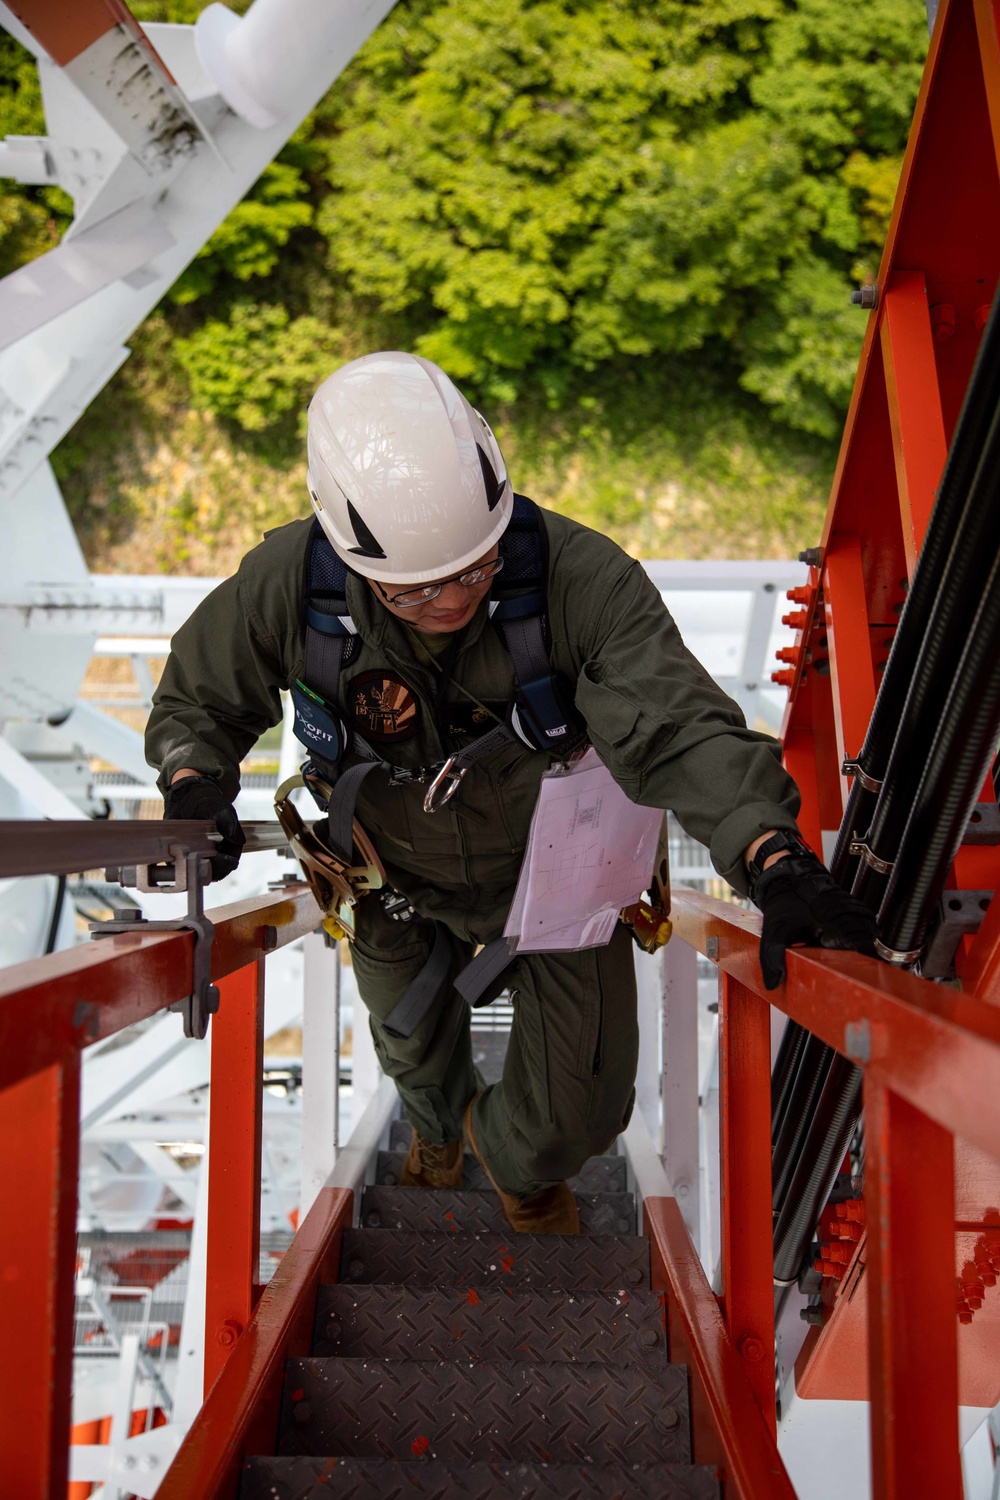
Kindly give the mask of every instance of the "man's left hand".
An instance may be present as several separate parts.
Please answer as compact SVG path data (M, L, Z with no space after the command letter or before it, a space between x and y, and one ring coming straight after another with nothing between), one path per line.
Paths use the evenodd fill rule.
M757 879L753 895L763 917L760 945L760 960L766 989L778 988L786 979L785 953L791 945L813 946L856 951L875 957L876 920L868 908L838 885L816 855L805 853L776 858Z

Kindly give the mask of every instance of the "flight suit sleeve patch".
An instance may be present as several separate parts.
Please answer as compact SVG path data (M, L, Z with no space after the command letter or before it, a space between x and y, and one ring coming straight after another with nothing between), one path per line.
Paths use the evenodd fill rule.
M411 738L418 731L420 720L420 706L412 689L397 675L380 670L361 673L351 681L347 690L347 704L348 716L355 729L365 738L377 743L394 743Z

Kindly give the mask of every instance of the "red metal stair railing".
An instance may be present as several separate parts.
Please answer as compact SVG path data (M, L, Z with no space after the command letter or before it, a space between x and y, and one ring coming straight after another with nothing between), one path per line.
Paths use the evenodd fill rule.
M677 936L718 961L723 998L743 1035L723 1039L723 1192L730 1200L723 1213L724 1311L727 1339L718 1338L714 1371L703 1357L692 1361L717 1428L725 1419L722 1382L726 1360L739 1359L766 1416L773 1416L770 1172L770 1055L762 1040L769 1002L860 1066L864 1072L867 1338L874 1495L880 1500L912 1500L913 1495L962 1500L958 1428L959 1385L954 1156L956 1136L996 1162L1000 1157L1000 1010L978 998L917 978L860 955L801 949L788 953L788 983L777 992L764 992L757 956L759 917L690 890L674 889L673 917ZM684 1284L686 1232L672 1199L646 1200L647 1230L662 1268L671 1316L683 1333L691 1287ZM751 1487L738 1472L731 1475L741 1496L768 1492Z
M68 1479L81 1053L84 1048L170 1006L191 992L193 938L189 931L122 934L0 971L0 1146L10 1211L0 1224L0 1318L5 1378L0 1413L0 1489L23 1500L63 1500ZM235 1348L255 1371L264 1345L279 1384L282 1361L298 1323L312 1316L304 1292L329 1270L339 1228L350 1217L351 1193L322 1192L265 1297L270 1340L240 1338L260 1310L257 1262L259 1228L264 956L315 929L317 907L307 886L295 886L213 911L212 979L221 987L221 1006L212 1024L206 1355L206 1390ZM252 1385L256 1413L266 1409L268 1391Z

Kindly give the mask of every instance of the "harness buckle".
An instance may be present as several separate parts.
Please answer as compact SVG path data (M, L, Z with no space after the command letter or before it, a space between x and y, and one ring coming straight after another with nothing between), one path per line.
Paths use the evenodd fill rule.
M434 813L449 802L458 789L468 770L468 766L461 766L455 769L455 763L458 758L458 754L452 754L444 763L433 779L424 798L423 809L428 814Z
M388 786L423 785L436 774L437 767L432 766L421 766L413 768L393 765L389 768L390 772Z

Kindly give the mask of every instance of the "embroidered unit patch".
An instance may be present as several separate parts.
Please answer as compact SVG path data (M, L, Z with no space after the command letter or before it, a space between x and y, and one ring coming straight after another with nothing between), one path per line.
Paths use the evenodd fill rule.
M348 710L352 722L361 735L376 742L392 742L404 740L416 733L419 723L419 705L413 691L400 677L377 670L361 674L352 680L348 689Z

